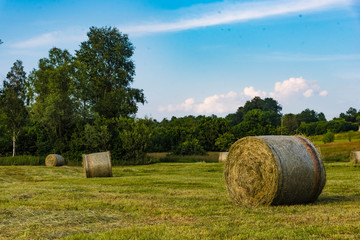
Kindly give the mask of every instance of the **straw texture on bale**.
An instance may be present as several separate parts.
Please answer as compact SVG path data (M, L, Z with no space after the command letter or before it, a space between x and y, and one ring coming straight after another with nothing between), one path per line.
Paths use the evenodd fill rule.
M59 166L63 166L65 162L64 163L64 159L61 155L55 154L50 154L46 157L45 161L45 165L50 167Z
M88 154L87 155L83 154L83 167L86 178L101 177L112 177L112 170L110 153L109 151L107 152L103 152Z
M360 162L360 151L355 151L351 153L350 162L354 163L355 164L359 164Z
M225 162L228 154L228 152L220 152L219 155L219 162Z
M317 199L325 185L326 179L325 169L319 153L313 144L307 139L301 136L260 136L256 137L248 137L240 139L231 146L225 165L224 176L229 194L234 203L238 205L248 206L271 205L284 205L308 203L315 201Z

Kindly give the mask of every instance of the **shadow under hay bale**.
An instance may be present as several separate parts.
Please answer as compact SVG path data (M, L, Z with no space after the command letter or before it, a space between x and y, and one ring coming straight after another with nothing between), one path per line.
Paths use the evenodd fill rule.
M86 178L101 177L112 177L112 170L110 153L108 150L107 152L103 152L88 154L83 154L83 163L82 163L85 175Z
M50 154L46 157L45 161L45 165L49 167L62 166L65 164L64 158L60 155L56 154Z
M300 204L313 202L317 199L325 185L326 179L325 169L319 153L313 144L307 139L301 136L261 136L257 137L248 137L240 139L231 146L225 165L224 175L228 191L231 198L235 204L247 206L272 205L279 205Z
M352 151L350 158L350 162L354 164L360 164L360 151L354 151L353 153Z
M225 162L228 155L228 152L220 152L219 155L219 162Z

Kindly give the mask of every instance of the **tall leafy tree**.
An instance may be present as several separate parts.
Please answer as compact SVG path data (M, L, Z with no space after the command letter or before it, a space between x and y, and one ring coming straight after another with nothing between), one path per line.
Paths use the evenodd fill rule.
M39 64L39 69L33 71L31 80L32 87L35 93L35 102L32 109L34 114L35 119L45 126L51 133L53 143L56 150L62 152L65 147L65 141L70 137L72 128L73 128L76 122L78 109L78 103L74 97L74 85L72 77L73 68L72 63L73 58L67 50L63 50L56 48L52 48L49 52L49 57L47 58L40 59Z
M4 81L4 85L1 94L1 109L5 116L3 119L5 124L8 128L11 134L12 138L13 147L12 156L15 156L16 150L16 140L25 123L28 116L27 110L25 106L26 96L26 80L27 80L25 71L21 60L17 60L13 65L11 69L8 73L6 77L7 81Z
M315 122L326 119L325 119L325 115L322 113L320 113L320 114L313 110L311 110L307 108L308 109L303 110L301 113L297 114L297 119L299 126L302 122L307 123ZM319 117L320 115L320 119Z
M127 35L120 32L117 28L107 27L99 28L91 27L87 35L89 40L81 43L80 49L76 53L76 60L79 66L82 66L78 70L82 80L79 84L84 91L80 95L83 101L89 105L93 111L98 113L104 117L109 118L134 115L138 111L137 103L145 103L145 98L142 90L130 87L135 73L135 65L131 58L134 52L134 48Z

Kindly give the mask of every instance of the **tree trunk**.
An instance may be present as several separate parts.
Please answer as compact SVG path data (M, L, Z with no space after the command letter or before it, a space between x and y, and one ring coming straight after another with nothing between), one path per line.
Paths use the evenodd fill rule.
M14 157L15 155L16 137L15 130L13 130L12 143L13 141L13 152L12 156Z

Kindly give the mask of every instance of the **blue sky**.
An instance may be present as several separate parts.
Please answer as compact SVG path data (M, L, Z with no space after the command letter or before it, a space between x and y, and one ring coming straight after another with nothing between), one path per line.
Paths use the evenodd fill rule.
M101 27L108 26L118 27L121 32L128 34L136 49L133 58L136 65L136 74L133 87L144 89L147 103L139 106L138 117L151 117L160 120L164 117L194 115L212 115L223 116L235 112L237 108L255 96L274 98L283 106L283 113L298 113L307 108L324 113L329 120L351 107L360 108L360 0L233 0L219 1L203 0L163 1L145 0L95 1L15 1L0 0L0 38L4 42L0 47L0 81L4 80L12 65L18 59L22 60L26 71L36 68L40 58L47 57L49 49L55 46L59 48L66 49L73 53L86 38L86 33L91 26Z

